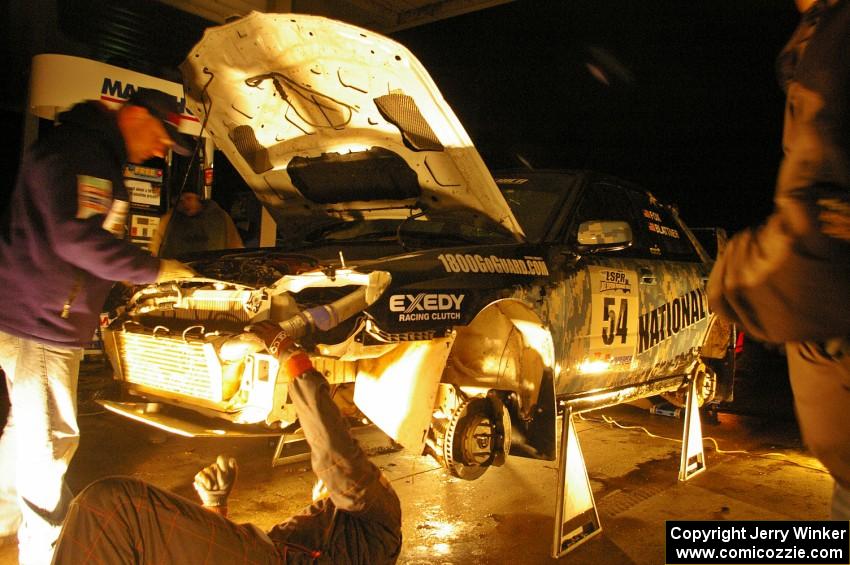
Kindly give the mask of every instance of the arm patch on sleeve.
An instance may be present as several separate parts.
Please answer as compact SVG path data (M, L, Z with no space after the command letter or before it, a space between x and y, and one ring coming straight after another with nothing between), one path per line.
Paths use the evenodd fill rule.
M77 203L78 205L76 219L85 219L97 215L105 215L110 208L112 201L112 183L110 180L84 175L77 175Z

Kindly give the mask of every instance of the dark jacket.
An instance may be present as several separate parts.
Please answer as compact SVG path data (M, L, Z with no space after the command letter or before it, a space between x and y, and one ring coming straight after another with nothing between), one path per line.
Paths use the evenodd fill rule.
M713 269L708 287L709 304L721 315L738 323L753 337L769 342L820 341L850 334L850 64L850 0L820 1L804 14L800 25L779 58L780 79L787 93L783 139L784 156L777 182L774 211L763 226L740 233L731 240Z
M165 258L175 258L190 253L202 251L239 248L244 247L235 224L229 215L213 200L203 201L203 208L196 216L189 216L182 213L175 207L162 217L157 232L151 243L151 249L155 255Z
M126 216L119 213L121 205L114 202L127 200L122 174L126 151L114 114L97 102L80 103L59 116L60 125L43 136L25 154L10 203L0 225L0 331L45 343L63 346L78 346L91 341L105 300L113 281L148 283L155 281L160 260L107 230L106 219L118 220L111 226L117 229Z
M327 381L314 369L293 380L289 389L305 437L310 446L313 471L325 485L330 496L316 502L303 512L274 527L268 534L287 563L330 563L337 565L357 563L375 565L395 563L400 553L402 539L400 502L390 484L350 435L349 426L330 396Z

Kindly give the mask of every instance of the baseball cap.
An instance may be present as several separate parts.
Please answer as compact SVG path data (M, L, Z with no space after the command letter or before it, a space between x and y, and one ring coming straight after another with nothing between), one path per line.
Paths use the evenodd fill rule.
M192 154L193 144L190 138L178 131L180 114L176 98L172 95L155 89L145 88L137 88L125 103L146 108L149 113L161 121L168 135L174 143L171 149L176 153L183 156L188 156Z

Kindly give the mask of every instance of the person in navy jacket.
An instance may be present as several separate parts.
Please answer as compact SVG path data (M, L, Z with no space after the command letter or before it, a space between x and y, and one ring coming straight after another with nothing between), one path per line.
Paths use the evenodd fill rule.
M76 389L83 344L92 341L102 307L114 280L138 284L194 276L192 269L176 261L158 259L123 238L129 203L122 176L125 162L140 163L154 157L164 157L169 149L189 155L190 142L177 132L178 108L174 97L154 89L138 89L124 105L113 111L97 100L80 103L58 116L58 125L26 150L10 202L0 221L0 366L5 374L11 409L0 440L0 537L12 536L17 530L20 564L49 563L71 497L63 477L80 440L76 416Z

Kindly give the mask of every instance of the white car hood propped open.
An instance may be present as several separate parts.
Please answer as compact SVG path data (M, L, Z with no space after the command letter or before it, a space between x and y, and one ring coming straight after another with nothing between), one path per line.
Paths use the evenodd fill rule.
M342 218L402 217L419 210L455 211L496 221L522 240L523 232L469 137L420 62L405 47L379 34L334 20L303 14L270 14L255 12L232 23L208 29L181 66L190 110L199 117L216 146L223 151L275 219L286 228L299 228L321 217Z

